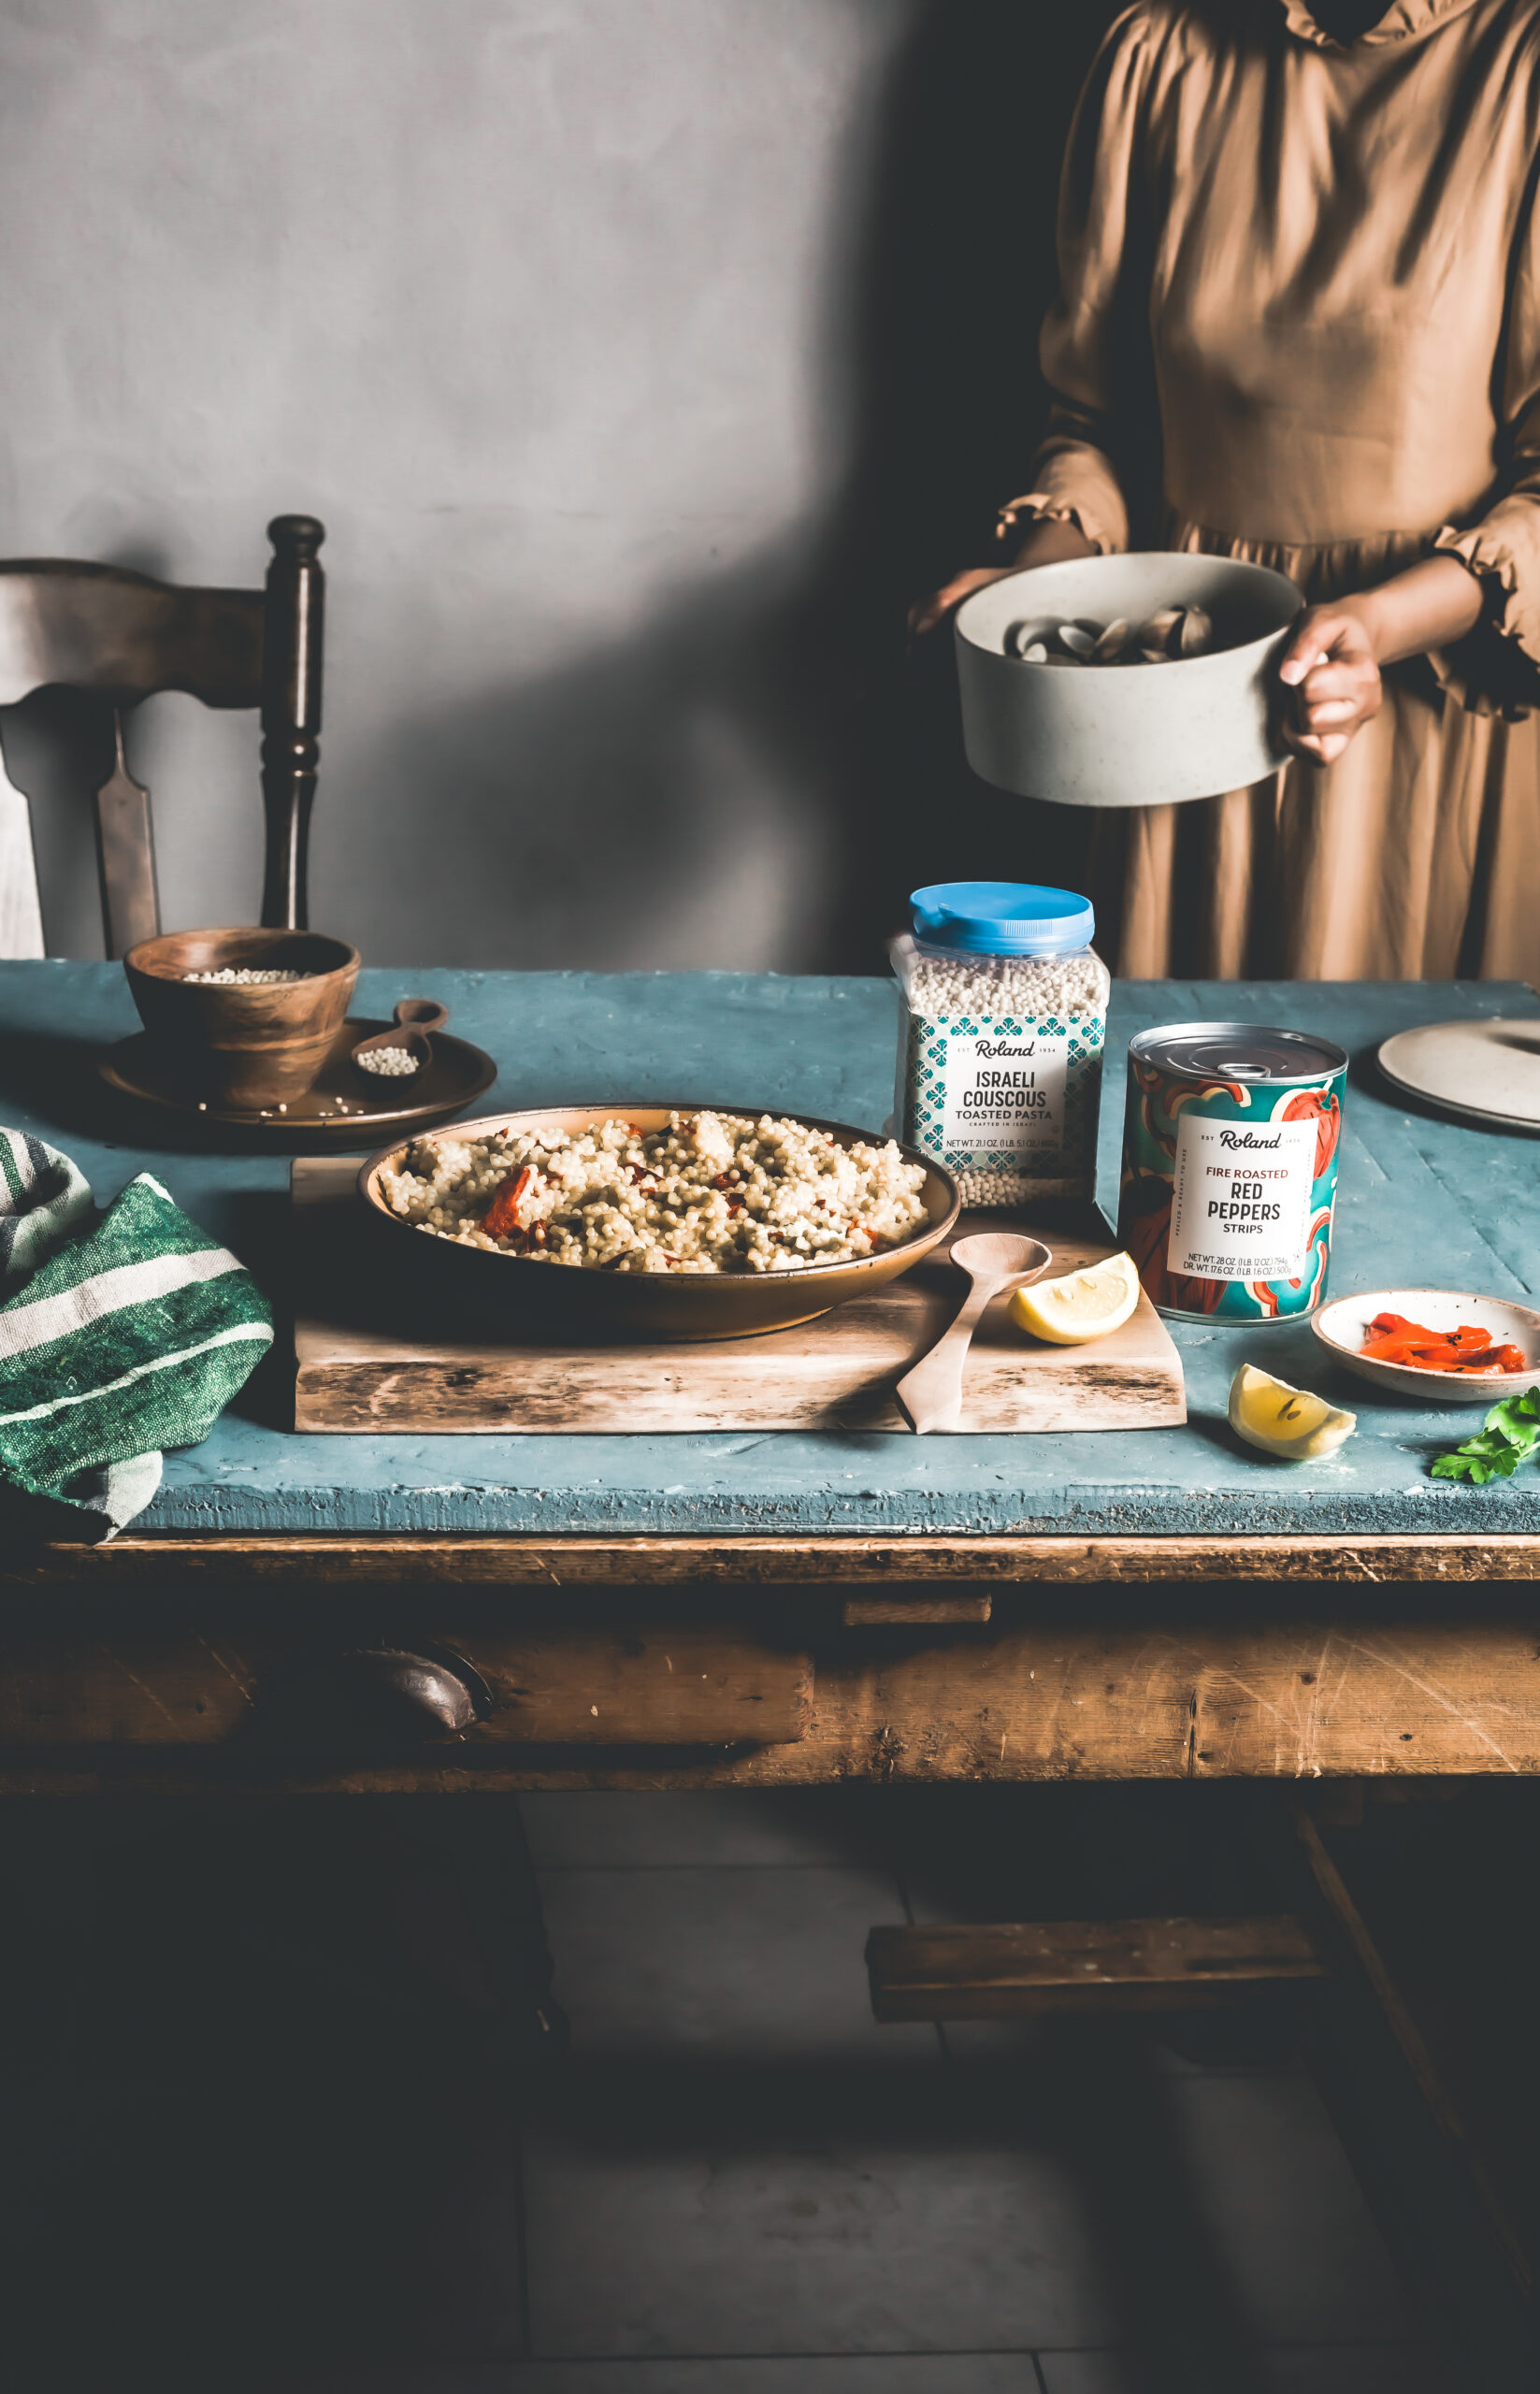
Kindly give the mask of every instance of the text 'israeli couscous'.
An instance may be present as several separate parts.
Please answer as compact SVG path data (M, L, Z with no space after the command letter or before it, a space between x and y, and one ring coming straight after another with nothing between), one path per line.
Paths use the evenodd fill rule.
M572 1135L549 1127L468 1140L446 1134L415 1141L398 1171L381 1171L379 1189L393 1213L428 1233L484 1248L567 1264L631 1272L761 1273L861 1259L900 1243L926 1224L923 1167L907 1161L896 1143L842 1146L826 1132L788 1118L673 1114L668 1128L648 1133L616 1118Z

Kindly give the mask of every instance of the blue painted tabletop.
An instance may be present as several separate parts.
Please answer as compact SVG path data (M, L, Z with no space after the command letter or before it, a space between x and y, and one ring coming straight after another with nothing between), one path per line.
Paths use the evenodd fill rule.
M276 1372L254 1383L199 1448L168 1456L162 1492L139 1527L219 1533L1125 1534L1540 1532L1540 1468L1481 1490L1429 1479L1428 1460L1477 1425L1478 1411L1414 1407L1332 1375L1307 1328L1177 1326L1192 1417L1183 1430L937 1437L847 1433L620 1436L298 1435L284 1426ZM457 1032L489 1050L502 1069L486 1111L604 1095L798 1111L877 1129L892 1106L897 999L886 980L709 973L605 975L371 970L360 976L357 1011L384 1017L403 993L442 998ZM1540 1015L1540 998L1522 985L1490 983L1380 985L1125 983L1114 990L1098 1193L1115 1211L1126 1039L1153 1022L1224 1016L1326 1031L1355 1056L1344 1138L1331 1291L1439 1284L1528 1300L1540 1279L1540 1149L1529 1134L1461 1125L1396 1103L1372 1073L1373 1048L1393 1030L1457 1016ZM103 1203L141 1168L152 1169L190 1214L272 1282L281 1281L287 1157L209 1152L197 1131L138 1110L126 1130L92 1070L98 1046L138 1027L119 967L52 961L0 964L0 1121L30 1130L76 1157ZM1360 1433L1331 1461L1289 1466L1242 1447L1224 1421L1229 1381L1242 1359L1336 1395L1359 1411Z

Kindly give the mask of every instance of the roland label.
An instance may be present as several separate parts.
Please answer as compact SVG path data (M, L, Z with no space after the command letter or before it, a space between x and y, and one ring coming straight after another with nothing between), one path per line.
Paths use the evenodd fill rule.
M1252 1121L1207 1118L1184 1111L1179 1118L1167 1267L1173 1276L1202 1279L1260 1281L1297 1279L1305 1273L1310 1231L1317 1134L1315 1121Z
M977 1035L949 1036L946 1052L942 1140L946 1150L967 1150L983 1163L992 1160L1056 1161L1063 1149L1069 1036L1037 1031L1011 1034L990 1031Z

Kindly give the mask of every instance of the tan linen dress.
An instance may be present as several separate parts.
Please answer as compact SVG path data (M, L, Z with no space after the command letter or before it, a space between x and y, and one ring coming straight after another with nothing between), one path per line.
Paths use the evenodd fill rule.
M1383 710L1327 770L1294 761L1270 782L1209 800L1099 816L1095 876L1104 947L1124 974L1334 977L1540 976L1540 0L1398 0L1374 29L1342 47L1294 0L1140 0L1110 30L1082 98L1066 162L1059 219L1060 295L1043 331L1042 360L1056 400L1032 493L1002 511L1002 532L1040 512L1070 517L1105 553L1132 545L1223 554L1281 568L1315 600L1363 589L1436 548L1452 549L1484 580L1485 623L1455 650L1386 669Z

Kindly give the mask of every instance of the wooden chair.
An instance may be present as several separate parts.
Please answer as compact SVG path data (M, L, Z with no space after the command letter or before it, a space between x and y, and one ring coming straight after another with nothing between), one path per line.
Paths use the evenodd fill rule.
M160 929L149 793L128 772L123 728L126 711L155 691L183 690L210 707L260 709L266 858L260 919L264 926L307 928L307 836L318 767L322 689L324 575L317 557L324 528L312 517L285 514L267 526L273 553L264 591L176 586L110 565L50 559L0 563L0 706L15 704L37 689L54 685L90 692L112 706L115 728L115 769L96 795L99 873L108 955L114 958ZM0 959L44 955L44 938L28 801L0 767Z

